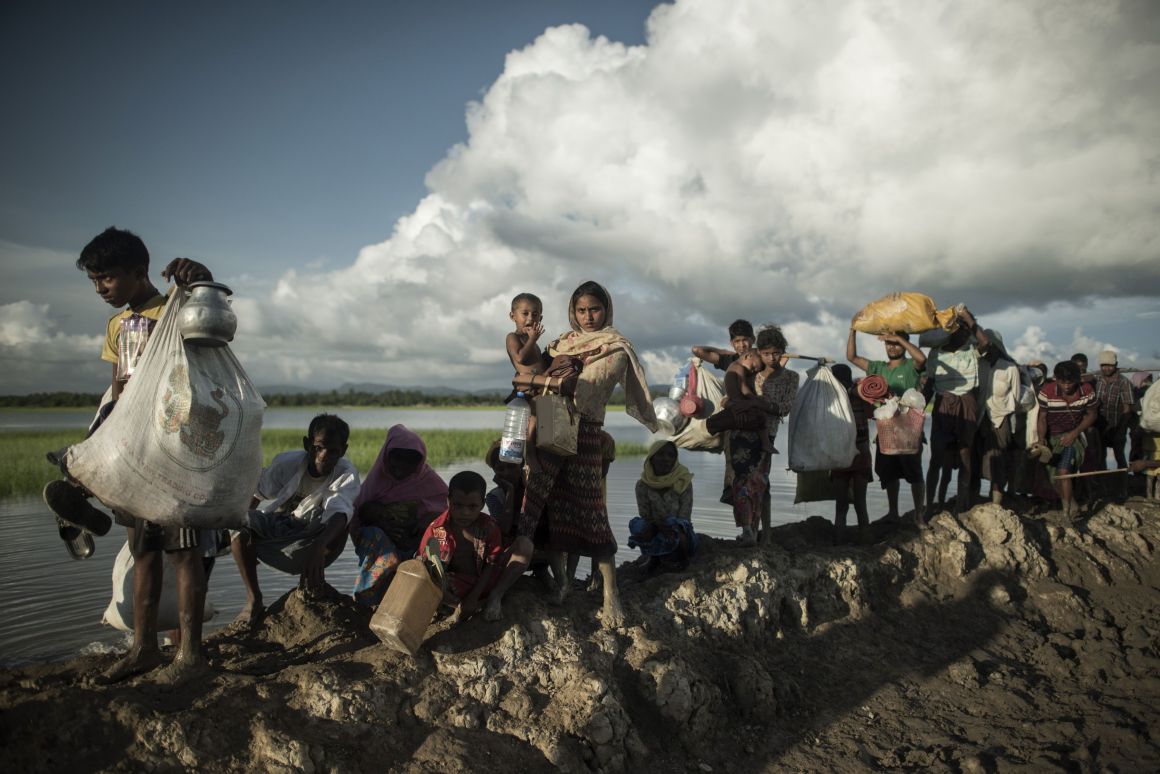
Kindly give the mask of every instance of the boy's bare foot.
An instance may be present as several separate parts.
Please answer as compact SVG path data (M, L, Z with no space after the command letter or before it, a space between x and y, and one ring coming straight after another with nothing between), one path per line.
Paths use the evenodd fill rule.
M156 649L148 650L132 650L107 669L93 678L93 682L98 685L110 685L141 674L151 671L160 665L162 661L160 651Z
M549 594L554 593L557 589L557 585L548 569L545 565L539 564L533 570L533 575L544 587Z
M739 547L750 547L756 545L756 538L753 529L747 526L742 528L741 533L737 539Z
M553 603L559 605L563 604L565 602L571 591L571 585L568 579L564 577L563 581L558 583L556 590L552 598Z
M184 685L193 680L211 676L214 672L204 658L199 655L195 657L184 657L180 656L163 669L159 670L154 681L159 685L175 688Z
M618 598L605 599L604 605L599 615L602 626L607 629L618 628L624 625L624 614Z
M1073 521L1079 521L1080 517L1080 508L1079 503L1073 499L1068 504L1068 509L1067 513L1069 518Z
M484 619L488 621L499 621L502 617L502 612L501 599L497 598L492 598L488 600L483 613Z
M589 578L584 590L589 593L597 591L600 587L600 581L597 573L592 573Z

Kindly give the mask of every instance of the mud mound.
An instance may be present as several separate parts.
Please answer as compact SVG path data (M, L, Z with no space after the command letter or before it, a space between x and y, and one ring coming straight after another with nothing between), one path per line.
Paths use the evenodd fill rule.
M942 514L923 532L878 527L884 540L868 547L833 547L830 526L818 519L777 529L771 546L750 550L706 538L704 554L685 572L642 579L626 566L618 573L629 626L611 632L596 625L597 594L576 593L562 608L547 605L534 580L521 580L505 601L505 621L434 625L416 659L387 650L366 631L366 616L340 594L314 600L294 591L274 605L262 629L246 639L214 639L209 654L218 672L210 682L181 695L162 693L146 677L112 688L88 688L77 678L103 661L91 659L6 673L1 684L4 756L25 770L57 769L67 746L72 764L86 769L141 768L257 769L279 771L536 771L702 770L755 771L777 766L803 770L926 769L938 771L1075 770L1156 770L1160 752L1149 731L1160 722L1159 574L1154 561L1160 513L1154 504L1136 500L1106 508L1079 524L1063 523L1056 514L1034 519L988 504L958 517Z

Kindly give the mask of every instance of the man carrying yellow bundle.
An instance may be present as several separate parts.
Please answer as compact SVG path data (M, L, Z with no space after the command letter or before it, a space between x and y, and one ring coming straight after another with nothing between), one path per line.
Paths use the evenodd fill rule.
M932 516L936 489L944 496L952 468L958 463L957 486L955 513L962 513L971 506L970 486L972 470L972 455L978 424L979 351L989 348L990 340L965 305L958 314L958 325L942 347L931 347L926 363L925 379L933 384L934 396L931 437L931 456L926 481L927 519ZM976 342L972 346L972 334Z

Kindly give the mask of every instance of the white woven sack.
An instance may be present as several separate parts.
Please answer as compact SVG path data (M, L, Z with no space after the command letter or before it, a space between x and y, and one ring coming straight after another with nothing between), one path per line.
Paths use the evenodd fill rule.
M133 632L133 591L135 564L127 541L116 557L112 574L112 598L102 617L103 623L121 631ZM176 572L171 568L167 568L162 577L161 593L157 608L157 630L162 631L180 628L180 618L178 610ZM206 595L203 611L203 621L210 621L216 614L216 607Z
M109 508L161 524L206 528L239 527L244 525L249 502L261 471L262 456L260 433L264 402L228 346L202 347L184 345L176 320L187 296L180 288L172 294L139 363L110 416L88 439L69 448L64 458L68 473Z
M857 455L856 440L856 428L851 405L846 391L827 366L819 364L807 372L805 382L798 392L788 421L789 468L797 472L840 469L848 467Z
M723 435L715 435L707 431L705 419L692 418L671 439L676 446L685 449L720 452L724 441ZM700 358L690 358L696 373L696 394L714 407L714 411L720 410L725 395L722 381L704 365Z
M1139 423L1141 428L1152 433L1160 433L1160 386L1160 382L1156 382L1148 388L1142 399Z

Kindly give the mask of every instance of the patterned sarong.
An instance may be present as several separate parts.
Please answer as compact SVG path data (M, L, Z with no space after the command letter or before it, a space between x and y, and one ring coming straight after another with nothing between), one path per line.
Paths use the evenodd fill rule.
M1085 443L1082 436L1069 447L1063 446L1059 437L1052 437L1049 442L1053 455L1052 459L1047 468L1050 480L1054 482L1056 475L1069 474L1082 471L1085 459Z
M735 522L738 527L752 527L756 529L759 525L764 502L768 495L769 482L770 454L764 451L761 435L766 431L730 431L729 436L729 453L734 476L732 483L733 507Z
M361 605L376 607L381 601L399 563L406 558L396 545L383 530L376 527L362 527L352 540L360 562L353 593L354 600Z
M539 455L540 471L529 473L519 533L531 537L537 549L561 551L600 558L615 555L617 545L609 523L602 485L602 437L600 424L581 420L578 431L577 455L565 458L543 453Z

